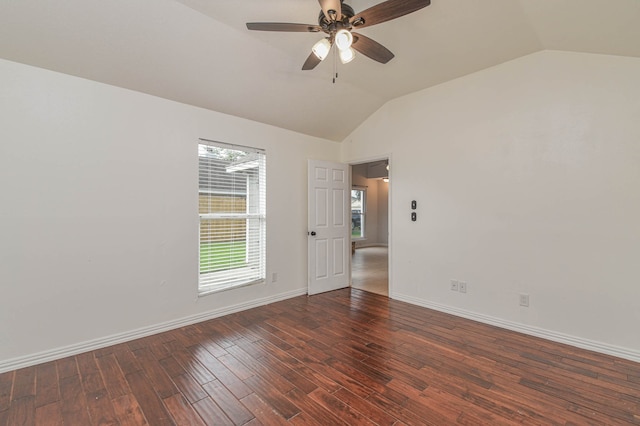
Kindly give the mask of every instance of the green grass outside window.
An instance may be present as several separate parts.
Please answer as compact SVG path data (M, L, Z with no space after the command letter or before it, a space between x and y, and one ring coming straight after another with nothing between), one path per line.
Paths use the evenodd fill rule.
M246 241L238 241L234 242L222 242L200 243L200 274L237 268L246 266Z

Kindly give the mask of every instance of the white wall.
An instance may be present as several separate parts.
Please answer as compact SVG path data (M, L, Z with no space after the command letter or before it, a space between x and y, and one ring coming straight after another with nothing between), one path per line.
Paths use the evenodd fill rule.
M377 229L378 233L377 237L379 245L388 245L388 241L389 237L388 233L389 225L388 226L389 218L388 213L389 205L389 183L381 180L377 180L377 194L378 198L377 209Z
M102 344L109 335L116 339L170 323L306 292L307 158L338 160L339 144L114 87L2 60L0 62L0 371L75 350L83 345ZM201 137L267 149L267 188L268 206L267 273L278 272L278 281L197 298L198 245L197 186L197 139Z
M389 102L366 121L343 144L343 161L392 153L392 183L393 187L391 240L393 297L640 361L640 100L640 59L598 55L543 51ZM450 279L468 281L467 295L450 291ZM418 222L409 221L411 199L418 200ZM518 304L518 294L529 293L531 306L525 309Z

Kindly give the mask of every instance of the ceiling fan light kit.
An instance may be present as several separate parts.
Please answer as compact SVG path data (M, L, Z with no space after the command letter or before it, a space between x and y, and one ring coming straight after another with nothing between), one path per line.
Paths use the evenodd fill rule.
M324 60L328 55L331 48L331 44L328 38L324 38L320 40L313 46L312 51L320 61Z
M343 64L350 62L354 59L356 50L366 56L385 65L395 56L388 49L379 43L361 34L352 32L353 28L362 28L392 20L416 11L429 5L431 0L388 0L371 7L360 13L356 14L351 6L344 4L342 0L318 0L321 7L317 25L289 23L247 23L248 30L296 32L323 32L328 35L313 46L312 51L302 67L303 71L313 69L328 56L332 46L335 44L338 51L340 59Z
M342 51L350 48L353 42L353 35L348 30L344 29L340 29L336 34L335 39L335 43L338 49Z
M352 61L355 57L355 50L350 47L348 48L339 50L339 56L342 64L346 64Z

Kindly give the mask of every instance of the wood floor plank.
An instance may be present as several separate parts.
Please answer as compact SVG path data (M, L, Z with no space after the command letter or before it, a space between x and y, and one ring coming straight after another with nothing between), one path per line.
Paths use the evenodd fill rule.
M135 373L141 370L141 367L138 360L127 345L123 344L124 345L120 345L118 349L114 351L114 355L121 370L124 374L126 376L130 374Z
M12 395L12 400L14 401L22 399L26 397L35 397L36 393L36 367L28 367L15 371Z
M160 360L171 355L171 351L166 346L163 337L162 339L163 334L159 334L161 335L156 335L152 336L152 341L150 342L149 349L153 354L154 357L158 360Z
M268 381L258 375L255 375L245 380L245 381L255 393L259 395L261 399L268 403L273 409L283 417L288 420L295 416L301 412L299 408L283 395L272 387Z
M131 392L123 372L120 367L114 354L112 352L101 357L96 357L96 362L99 368L100 373L106 388L111 398L114 399L128 394Z
M377 354L369 359L375 360L379 363L384 362L385 371L394 379L402 381L418 390L425 390L429 385L427 380L421 377L420 373L420 369L417 369L396 360L395 358L383 359Z
M208 394L204 390L196 380L189 374L186 373L179 376L173 378L174 383L180 391L187 399L192 404L202 399L206 398Z
M184 368L178 362L173 356L168 356L159 360L160 364L167 374L172 378L180 376L186 374L188 374Z
M288 423L294 426L324 426L320 422L307 413L302 412L297 415L288 421Z
M65 377L60 379L61 407L62 417L65 424L78 425L91 424L86 398L83 392L79 375Z
M313 382L289 367L286 363L281 362L277 357L272 356L272 353L266 350L257 342L244 341L244 339L238 339L235 343L247 353L251 352L251 356L255 359L260 366L259 369L262 371L267 371L274 374L279 379L278 375L285 380L280 384L285 387L280 391L286 393L291 385L308 393L316 389L317 385ZM269 380L273 380L273 378L265 377Z
M265 322L265 323L256 324L249 327L255 332L259 334L263 340L268 342L282 350L286 351L294 347L306 347L305 343L292 335Z
M203 330L207 336L213 337L217 345L224 349L235 344L233 337L234 336L230 334L230 330L224 327L223 323L217 319L208 322L201 330Z
M430 423L424 422L422 418L418 414L406 409L402 405L392 401L377 393L374 393L367 397L367 401L379 409L384 411L396 418L409 425L419 425L426 424L437 425L434 423Z
M82 388L85 395L88 409L92 424L105 425L119 425L119 422L98 366L94 354L90 352L76 356L77 364L81 379Z
M164 402L176 425L181 426L193 426L206 425L202 419L193 408L188 401L186 401L182 395L178 393L164 399Z
M201 374L200 383L207 383L215 379L219 380L222 384L234 394L236 398L240 399L248 395L252 392L249 387L221 362L206 350L194 350L193 346L192 348L194 355L200 362L207 372L206 375ZM207 380L208 378L212 378L212 380Z
M197 411L207 426L221 426L234 425L234 423L229 419L221 408L209 397L207 397L193 404L194 409Z
M341 389L332 394L332 395L348 405L357 411L364 414L375 423L381 426L390 426L395 424L399 421L386 411L371 403L365 399L361 398L345 389Z
M175 425L166 409L162 401L152 387L151 382L147 379L142 371L137 371L126 375L126 379L132 392L146 419L152 425Z
M36 407L38 407L51 404L53 402L59 401L60 397L58 377L56 363L54 362L50 362L41 364L36 367Z
M244 424L254 417L252 413L244 407L232 393L222 385L219 381L215 380L203 386L204 389L229 418L235 424Z
M154 389L159 396L164 399L177 393L178 390L173 382L158 360L155 357L152 351L147 346L134 351L134 354L146 376L151 382Z
M202 347L211 353L215 357L223 356L227 353L217 342L216 335L212 335L208 333L207 328L208 322L193 325L200 330L201 339L196 344Z
M355 379L323 363L312 361L307 361L306 363L309 367L317 372L330 378L342 387L349 390L357 395L365 398L375 391Z
M361 377L360 383L371 382L371 388L375 389L376 385L384 386L394 377L386 372L386 368L381 361L374 359L369 359L365 362L351 359L341 354L340 358L332 358L326 361L326 364L331 366L337 370L353 377Z
M366 413L361 413L349 406L338 398L322 389L317 389L309 394L310 398L334 414L342 421L349 425L375 425L378 424L367 417Z
M72 357L63 358L56 361L57 370L59 379L62 379L68 377L74 376L78 374L76 358L75 356L70 356Z
M308 395L296 388L294 388L285 395L290 400L303 412L311 417L315 420L324 425L347 425L346 420L341 419L324 406L308 396Z
M0 373L0 412L7 411L11 403L11 394L13 386L15 371L8 371L10 372Z
M256 374L248 368L233 356L228 353L224 355L216 358L223 364L241 381Z
M243 349L236 345L227 348L227 351L239 361L257 374L261 375L265 379L276 389L281 393L285 393L292 389L294 385L281 375L264 365L261 360L255 358Z
M375 424L384 426L464 424L479 425L640 425L640 364L528 336L353 289L345 289L308 297L294 298L52 362L0 374L0 426L21 424L84 425L110 424L133 425L193 424L258 426L263 425Z
M142 411L142 410L134 396L130 394L126 394L112 400L113 406L121 426L128 426L147 425L148 423Z
M286 420L272 409L269 404L262 400L259 396L253 393L241 399L242 404L249 409L257 420L262 424L266 426L279 426L287 424Z
M270 355L284 364L311 383L316 387L321 387L331 393L341 388L336 382L310 368L303 362L291 354L270 343L272 342L259 341L254 343L257 346L263 349L265 354ZM288 378L288 380L295 384L295 380ZM310 387L307 389L310 391L315 390ZM300 387L298 383L296 387Z
M103 390L92 392L86 395L87 408L91 419L91 424L100 425L120 425L119 421L113 405L108 395L107 391L103 389Z
M36 409L35 404L35 396L25 396L23 397L12 401L11 407L7 411L7 417L6 424L12 426L25 425L35 425L35 413Z
M35 424L39 426L62 426L63 422L61 410L59 402L53 402L46 405L40 406L36 408L35 415Z
M6 410L0 411L0 425L4 426L9 424L8 421L9 409L7 408Z
M94 357L91 353L87 353L76 356L83 390L85 394L101 393L106 392L106 387L103 379Z
M207 368L207 361L211 355L205 350L198 350L191 352L183 348L184 349L179 349L173 352L172 356L175 358L185 371L192 375L200 384L208 383L216 379L215 375Z

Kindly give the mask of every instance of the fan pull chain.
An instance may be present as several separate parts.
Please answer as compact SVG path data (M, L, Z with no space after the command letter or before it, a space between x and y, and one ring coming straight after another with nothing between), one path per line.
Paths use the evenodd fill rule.
M337 58L338 54L337 52L337 48L335 49L333 49L333 73L333 84L335 84L338 77L337 66Z
M333 49L333 85L334 83L335 85L338 74L337 73L337 48L335 49Z

